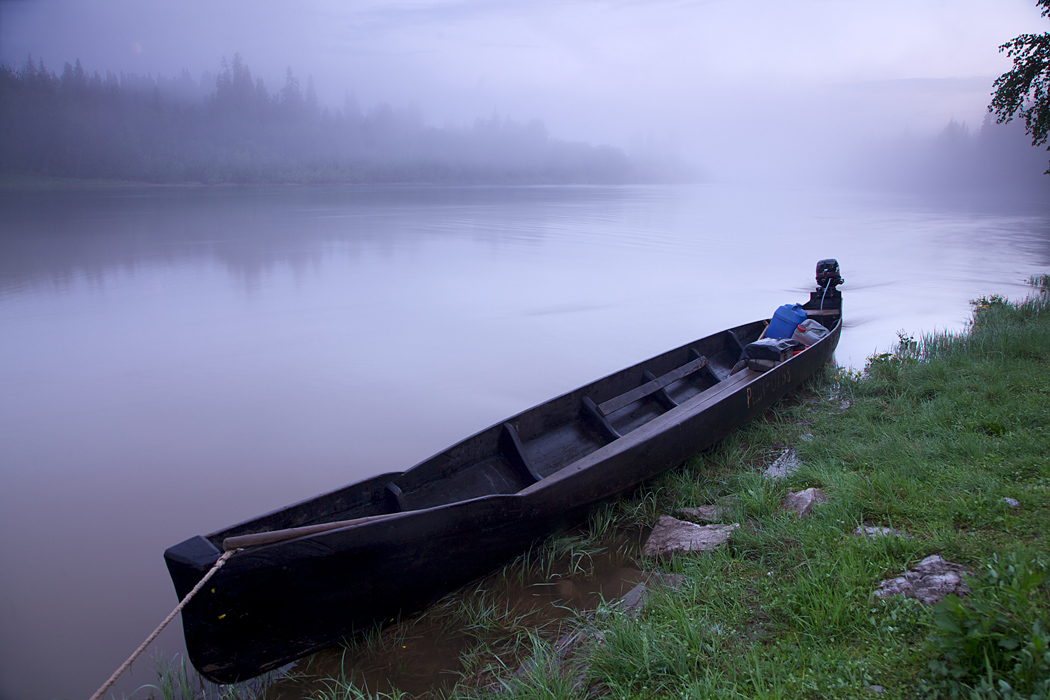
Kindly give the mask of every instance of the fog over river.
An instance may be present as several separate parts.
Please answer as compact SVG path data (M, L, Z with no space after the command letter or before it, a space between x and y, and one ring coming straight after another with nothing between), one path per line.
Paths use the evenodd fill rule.
M842 267L846 325L836 358L840 365L862 369L866 355L894 348L898 329L916 335L938 329L963 329L971 299L984 294L1025 295L1025 278L1050 270L1050 205L1019 202L999 205L834 191L699 185L599 187L412 187L100 188L60 192L0 192L0 561L0 700L87 697L177 603L160 555L169 545L378 472L400 470L513 413L626 365L723 328L770 315L779 304L806 299L817 259L835 256ZM117 685L118 694L155 681L148 657ZM178 621L154 645L168 658L183 651Z

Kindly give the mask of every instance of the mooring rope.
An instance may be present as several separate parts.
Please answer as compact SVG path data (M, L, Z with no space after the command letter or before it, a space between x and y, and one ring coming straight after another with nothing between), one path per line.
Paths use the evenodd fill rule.
M98 700L115 682L119 677L145 650L156 638L160 633L198 592L207 582L226 562L238 549L227 551L216 561L214 565L164 620L135 651L92 696L89 700Z

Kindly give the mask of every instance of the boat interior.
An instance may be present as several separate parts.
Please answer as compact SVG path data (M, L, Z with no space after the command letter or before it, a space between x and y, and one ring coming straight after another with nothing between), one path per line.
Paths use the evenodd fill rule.
M380 475L284 508L207 536L216 547L227 537L422 509L489 495L515 493L573 463L723 381L741 357L746 344L758 338L766 324L757 322L712 335L645 361L528 410L472 436L404 472Z

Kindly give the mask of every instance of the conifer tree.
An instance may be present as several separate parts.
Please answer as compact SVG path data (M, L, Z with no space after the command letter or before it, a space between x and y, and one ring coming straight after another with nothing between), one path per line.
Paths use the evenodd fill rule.
M993 97L989 110L997 116L997 123L1009 122L1016 116L1022 117L1033 145L1038 146L1045 144L1050 134L1050 32L1039 34L1023 34L1000 46L1000 52L1005 51L1013 61L1013 68L995 81ZM1050 17L1050 0L1036 0L1044 17ZM1045 173L1050 175L1050 167Z

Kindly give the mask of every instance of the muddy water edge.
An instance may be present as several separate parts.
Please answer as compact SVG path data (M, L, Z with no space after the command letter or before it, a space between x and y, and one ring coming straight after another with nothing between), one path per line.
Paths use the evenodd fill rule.
M613 603L650 578L639 556L648 527L614 528L600 517L577 529L557 535L490 575L450 595L419 614L392 623L379 630L301 660L265 690L266 700L290 700L318 695L346 683L368 693L405 694L415 697L437 697L449 695L457 686L482 690L497 687L500 679L514 673L531 654L534 637L552 643L572 631L604 604Z

